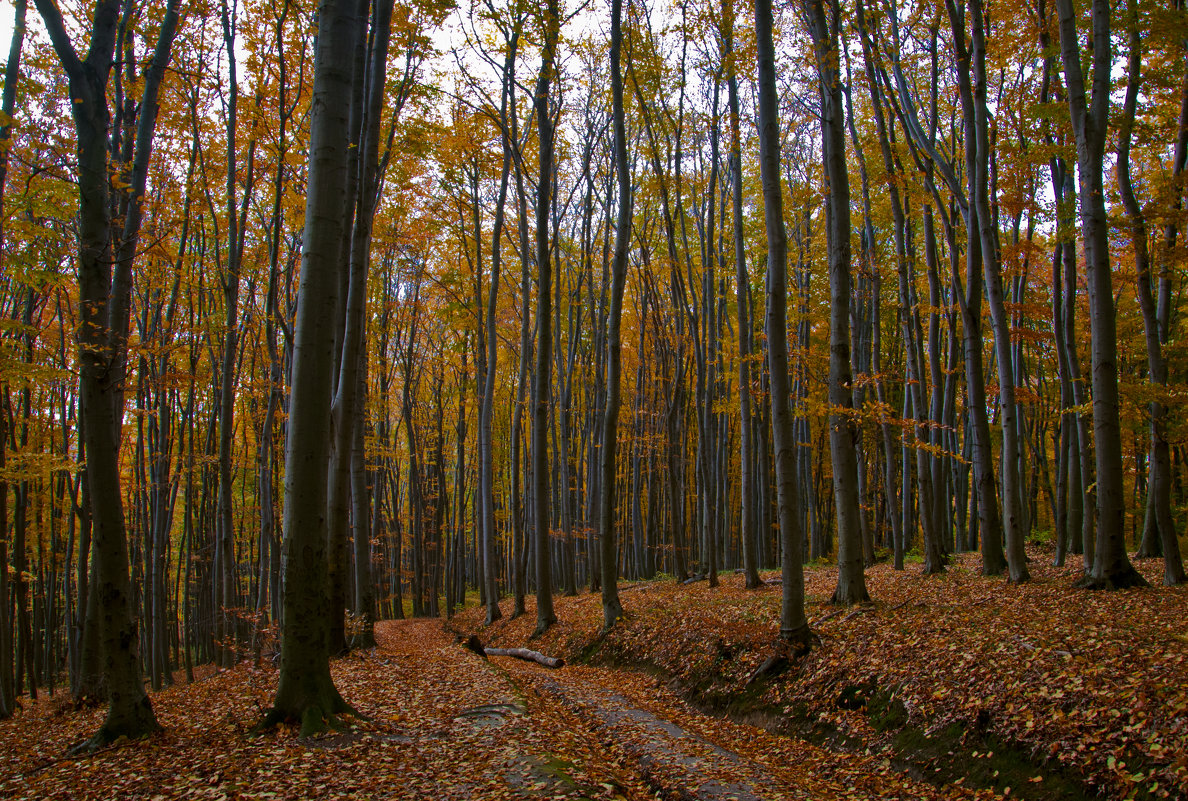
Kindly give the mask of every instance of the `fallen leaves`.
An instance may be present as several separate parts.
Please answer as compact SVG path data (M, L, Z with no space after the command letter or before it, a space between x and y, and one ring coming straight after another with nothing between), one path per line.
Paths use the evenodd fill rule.
M1033 582L1019 587L978 575L976 557L964 557L942 578L876 567L867 574L874 606L838 614L828 604L836 571L820 568L807 573L808 610L822 640L812 653L777 680L746 691L745 680L770 653L778 618L779 586L745 591L740 577L727 576L719 588L659 581L633 585L625 620L603 636L598 595L556 599L561 623L531 642L532 614L482 627L482 610L467 610L453 623L494 643L597 663L549 671L502 657L490 664L456 644L438 620L381 624L378 648L335 661L332 670L339 690L367 717L347 730L301 741L292 727L251 735L275 692L276 670L243 665L152 694L165 733L146 741L122 743L86 759L63 758L67 747L98 727L104 709L77 710L45 698L0 724L0 796L47 798L278 799L317 797L652 799L664 782L744 790L758 796L818 798L951 798L1001 795L1059 799L1070 775L1111 798L1175 798L1188 796L1188 646L1182 638L1188 591L1182 588L1093 593L1072 589L1072 574L1032 561ZM933 750L917 770L936 785L907 777L895 741L916 730L918 751ZM695 745L689 756L649 764L647 748L665 749L659 730ZM759 727L703 713L704 709L749 709ZM818 744L769 732L803 724ZM1010 773L1007 752L1024 754L1026 763ZM628 724L648 720L653 744ZM543 692L541 675L556 683L557 693ZM1145 562L1140 568L1155 575L1160 565Z
M571 727L547 716L518 714L522 702L504 673L459 647L436 620L381 624L377 629L378 648L334 661L331 668L339 690L366 718L345 730L301 740L292 726L252 735L250 729L263 715L275 691L276 670L240 666L153 694L153 704L166 731L148 740L122 744L85 759L61 759L68 745L99 725L103 709L76 711L51 700L38 702L13 719L0 722L0 796L85 799L137 797L171 799L304 799L309 798L512 799L525 797L529 784L543 785L548 792L538 798L649 798L643 787L606 760L599 748L573 740ZM572 768L543 773L532 766L535 760L547 765L562 757ZM612 784L613 792L597 785L595 779Z
M770 686L760 701L766 709L782 710L788 719L811 720L817 732L832 726L840 738L855 737L875 752L891 752L898 725L879 731L867 711L840 709L837 700L842 688L871 682L903 707L909 724L929 734L956 725L967 739L989 737L1010 744L1028 760L1114 798L1188 796L1188 652L1181 634L1188 611L1188 588L1159 588L1160 562L1139 562L1154 588L1107 593L1074 589L1079 564L1060 569L1049 566L1048 555L1036 552L1029 566L1035 580L1017 587L981 575L977 555L961 556L943 577L876 566L866 574L874 606L868 614L838 614L828 604L837 570L824 567L806 572L808 615L823 641L801 664ZM558 625L530 645L568 659L592 657L597 664L642 666L670 677L705 706L726 708L743 696L746 678L770 653L778 619L779 586L746 591L739 576L726 576L720 588L660 581L636 588L624 601L628 618L605 636L600 635L601 613L597 595L557 599ZM481 613L466 611L458 623L496 644L523 645L530 641L532 614L483 627ZM1011 794L1055 798L1035 769L1015 779Z

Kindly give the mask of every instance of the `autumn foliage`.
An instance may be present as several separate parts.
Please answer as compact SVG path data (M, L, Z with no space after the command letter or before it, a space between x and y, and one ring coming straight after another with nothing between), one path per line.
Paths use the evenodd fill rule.
M812 741L823 773L863 794L933 792L885 772L906 759L952 793L961 777L991 793L1101 791L1115 797L1185 795L1183 535L1188 521L1188 352L1182 331L1188 255L1188 11L1181 0L932 0L909 4L873 0L532 2L528 0L225 0L203 3L14 1L0 113L0 717L9 751L3 791L63 793L84 774L113 770L101 792L256 791L311 754L285 730L248 741L241 730L265 721L317 732L356 710L370 717L325 754L416 743L433 756L391 755L413 794L438 763L493 772L454 790L498 795L540 781L557 792L639 795L680 784L681 752L653 777L630 766L640 755L567 739L565 786L541 751L585 697L610 702L606 682L630 683L632 711L647 701L642 678L600 671L640 665L674 680L676 694ZM533 615L536 646L593 666L558 691L522 666L479 671L428 623L389 627L383 621L435 619L506 645L525 646ZM482 705L543 762L508 769L473 721L457 749L427 733ZM306 766L293 793L374 791L359 770ZM744 783L791 768L733 744ZM512 685L543 699L548 725L524 721ZM635 713L620 710L587 733L600 740ZM424 638L437 656L417 667L406 638ZM440 704L461 675L472 705ZM77 744L102 752L89 764L62 755ZM195 766L168 788L168 764Z

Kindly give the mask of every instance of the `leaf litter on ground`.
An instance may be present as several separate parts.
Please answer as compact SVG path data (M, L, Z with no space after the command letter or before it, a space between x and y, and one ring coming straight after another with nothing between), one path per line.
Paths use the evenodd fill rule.
M746 680L769 654L778 628L779 586L745 590L740 576L725 575L719 588L661 580L625 584L626 619L603 636L598 595L556 599L560 624L532 640L533 614L483 627L481 609L467 609L450 624L493 645L529 647L579 663L555 672L502 657L487 662L463 649L437 620L387 622L377 626L378 647L333 661L335 684L366 718L318 738L300 739L294 726L253 734L275 691L277 672L269 663L200 672L198 681L151 694L163 733L143 741L120 743L88 758L68 758L66 751L100 726L103 708L76 710L60 697L40 699L0 724L0 796L36 798L599 798L715 797L697 787L744 787L759 771L770 779L759 798L882 798L1045 797L1042 773L1009 790L974 790L956 780L934 785L912 778L890 754L894 730L878 731L864 710L838 707L839 690L868 684L886 691L902 704L908 723L930 732L957 723L1026 750L1033 759L1073 772L1087 789L1112 798L1188 797L1188 590L1162 587L1101 594L1072 588L1080 565L1056 570L1037 552L1030 567L1035 581L1018 587L979 575L976 556L960 556L943 577L876 566L866 573L874 605L870 612L837 614L828 603L837 570L817 567L806 572L808 609L822 643L793 669L759 689L765 710L826 723L866 744L861 750L811 743L701 711L706 706L725 708L747 693ZM598 726L591 703L653 716L701 748L685 776L665 775L627 727ZM1138 566L1157 585L1160 565L1149 561ZM541 692L544 675L560 689Z
M880 728L863 703L839 704L839 696L848 689L900 704L905 723L927 736L959 729L967 757L987 760L995 755L981 741L1003 742L1048 773L1068 778L1089 795L1120 798L1188 798L1188 587L1162 588L1160 560L1136 561L1152 587L1114 592L1086 591L1072 586L1081 573L1080 556L1071 556L1065 568L1052 567L1050 551L1031 550L1031 582L1017 586L981 574L977 554L959 555L944 575L924 576L916 565L899 572L882 563L866 570L872 604L868 612L840 612L829 604L838 573L831 566L806 570L807 612L822 641L803 661L761 689L761 698L748 697L747 680L771 653L778 631L780 587L775 582L747 591L740 575L723 573L717 589L704 581L683 585L671 580L623 583L632 590L622 595L626 618L607 634L601 633L602 611L597 593L556 599L559 624L530 642L534 620L529 597L529 615L483 627L482 609L465 611L453 625L500 646L525 645L558 657L620 668L634 666L655 685L657 675L699 706L730 710L753 709L787 720L810 721L815 731L833 731L852 748L894 761L899 725ZM1058 798L1065 792L1044 788L1044 772L1033 772L1012 788L1011 797ZM942 752L926 768L960 779L961 766ZM748 734L761 753L804 746L776 745Z

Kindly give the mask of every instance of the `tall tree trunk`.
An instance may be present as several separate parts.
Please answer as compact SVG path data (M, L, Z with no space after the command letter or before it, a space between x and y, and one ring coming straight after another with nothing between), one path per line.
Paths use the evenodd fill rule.
M837 515L838 561L838 582L831 601L848 606L868 601L862 554L856 449L858 425L854 415L850 350L851 240L850 193L845 148L845 111L843 106L838 45L839 12L837 0L831 5L831 17L827 20L823 0L807 0L810 33L813 40L818 73L821 110L823 168L828 190L827 212L830 295L829 403L829 432L834 502Z
M128 549L120 483L118 428L123 415L121 386L110 378L126 360L127 310L130 302L132 253L139 233L140 211L156 120L158 87L169 59L178 21L176 0L168 4L145 81L137 129L129 198L117 265L111 235L107 134L110 117L106 93L112 66L118 18L118 0L104 0L95 7L87 55L80 59L69 39L60 10L49 0L35 0L55 50L68 77L77 139L79 202L78 233L80 396L85 426L88 483L92 502L96 609L103 608L97 622L101 658L108 691L108 715L96 734L81 746L94 750L121 736L137 737L160 729L142 684L132 610Z
M972 98L974 129L966 131L967 140L972 134L975 148L975 164L970 201L972 214L975 206L985 278L994 334L999 383L1000 420L1003 433L1001 477L1004 540L1010 581L1018 584L1029 580L1023 541L1026 533L1023 529L1022 477L1019 473L1020 446L1019 427L1019 406L1016 400L1010 322L1007 316L1001 268L997 226L991 209L989 180L991 149L987 96L985 17L981 0L971 0L970 11L972 19L971 56L973 84ZM967 95L963 92L963 102L968 102Z
M274 702L263 724L299 720L304 735L320 730L338 714L352 711L333 684L329 669L327 562L327 474L331 443L331 392L335 359L335 307L340 290L339 263L345 227L349 106L339 101L350 95L353 63L359 27L354 0L322 0L318 12L318 38L310 128L308 187L292 369L292 387L286 450L284 540L285 567L280 676Z
M797 515L794 463L795 443L788 377L787 324L787 236L784 223L782 193L780 182L780 147L772 5L770 0L755 0L759 109L758 117L760 161L768 252L767 336L771 389L772 420L775 455L783 583L779 637L793 649L800 652L810 648L813 636L805 614L801 527Z
M550 0L543 18L544 38L541 68L536 88L535 105L540 149L536 212L536 250L538 277L537 312L536 374L533 386L532 469L535 511L534 531L537 614L536 633L542 633L557 620L553 607L550 529L550 477L547 438L548 432L552 350L552 283L551 246L549 233L553 181L554 133L549 100L561 23L557 0Z
M236 29L227 1L223 0L219 9L228 68L228 91L225 110L226 160L225 206L227 233L225 270L221 277L225 313L223 348L219 377L218 515L214 554L213 602L215 613L216 661L221 667L229 667L235 663L239 636L238 595L233 510L232 451L239 330L238 306L245 231L237 197L237 140L238 89ZM249 199L252 169L249 163L245 207Z
M621 348L620 337L623 298L632 225L632 204L630 174L626 149L626 133L622 77L620 62L622 45L622 0L612 0L610 55L614 152L618 189L613 261L611 271L612 286L607 326L607 366L606 381L607 397L602 435L601 462L601 495L599 503L598 529L599 533L602 603L605 629L610 629L623 614L617 587L618 563L614 528L615 506L615 474L620 393Z
M752 319L750 307L750 285L747 267L743 225L742 172L738 67L733 35L735 13L733 0L723 0L722 27L724 53L727 75L730 134L730 187L732 199L731 213L735 261L739 351L738 360L740 435L740 535L745 586L750 590L761 586L758 570L759 533L766 537L766 532L758 532L754 485L755 448L752 442L753 418L752 414L750 361L752 349Z
M1145 579L1132 567L1125 548L1125 514L1118 377L1117 336L1108 239L1109 227L1104 198L1104 154L1107 132L1111 78L1110 4L1105 0L1092 0L1093 81L1091 96L1087 97L1075 11L1072 0L1057 0L1062 57L1065 69L1065 82L1077 146L1081 223L1091 315L1093 413L1096 461L1097 538L1092 570L1080 585L1091 588L1118 588L1147 585Z
M343 330L339 338L337 390L332 403L332 461L328 492L328 558L331 601L329 646L332 654L342 653L348 646L343 617L347 604L348 530L353 523L356 536L366 539L369 529L366 503L348 502L352 488L353 443L363 414L361 374L364 370L364 335L373 222L378 201L380 120L383 100L393 4L390 0L381 0L374 5L370 37L361 35L367 30L364 13L367 3L363 0L359 4L359 39L370 39L370 49L364 70L361 104L358 157L354 161L359 174L353 184L355 189L353 230L350 234L349 276ZM373 639L370 631L361 635L364 643ZM350 521L351 509L364 517Z
M1136 10L1131 6L1128 11L1129 46L1127 90L1124 102L1117 157L1117 177L1120 194L1131 224L1132 244L1134 248L1138 298L1143 320L1150 382L1154 389L1154 398L1150 404L1150 471L1148 489L1150 504L1163 552L1165 585L1172 586L1184 583L1185 576L1171 510L1170 495L1171 466L1169 445L1166 436L1166 412L1162 399L1166 392L1168 371L1159 335L1156 304L1152 284L1152 268L1146 220L1134 194L1130 172L1130 146L1141 79L1141 41Z
M8 536L8 483L4 478L6 416L0 413L0 720L9 717L14 710L15 702L13 675L14 657L9 615ZM5 119L0 125L0 267L6 254L4 230L4 203L9 150L11 139L11 123L20 71L20 61L26 27L27 0L15 0L13 28L3 85L3 94L0 107Z
M502 259L502 242L506 202L515 143L510 128L509 107L514 101L514 72L520 33L518 23L507 39L501 94L500 118L502 151L502 167L493 223L490 256L491 267L486 314L486 361L482 396L480 400L479 460L479 488L482 519L481 532L483 572L481 577L486 603L486 622L488 626L502 616L498 603L497 567L495 541L493 433L494 399L498 359L498 341L495 330Z

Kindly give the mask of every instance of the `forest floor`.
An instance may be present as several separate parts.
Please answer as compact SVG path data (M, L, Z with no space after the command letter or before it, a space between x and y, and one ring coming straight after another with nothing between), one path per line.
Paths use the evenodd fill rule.
M956 796L902 774L884 760L845 755L696 712L665 686L635 672L576 665L553 671L509 658L485 659L465 649L438 619L382 622L377 628L378 647L334 661L333 675L340 692L366 716L343 730L305 739L286 726L260 735L252 733L275 689L277 670L244 664L151 694L163 732L147 740L118 743L90 757L70 758L66 750L100 725L103 709L75 710L62 700L42 699L0 725L0 796L26 798L115 799L305 799L309 798L490 799L679 799L735 800L871 798L928 799L994 797L962 790Z
M1072 556L1065 568L1051 567L1051 552L1038 547L1029 552L1032 581L1018 587L981 575L978 555L959 556L943 576L923 576L917 564L899 572L880 564L866 571L872 604L845 610L828 604L836 582L836 567L806 569L807 616L821 640L811 653L772 681L747 682L772 651L778 631L780 589L777 572L761 574L771 583L748 592L740 575L724 574L717 589L703 581L681 586L670 580L620 584L626 618L604 635L599 595L556 599L558 624L536 639L532 598L525 616L509 621L510 600L500 604L505 617L487 628L481 609L469 609L451 622L460 632L477 634L487 646L522 646L616 672L616 683L635 670L629 686L667 690L699 710L789 736L782 745L751 732L742 736L739 753L778 749L788 762L804 760L806 742L839 754L862 755L865 765L887 766L928 782L954 798L957 786L980 788L1014 798L1188 798L1188 587L1163 588L1161 560L1136 562L1152 588L1094 593L1072 587L1081 572L1080 557Z
M377 626L378 647L333 661L334 678L343 695L367 717L342 731L303 740L292 727L252 734L275 690L276 668L247 663L151 694L163 733L144 741L119 743L89 758L66 757L67 748L99 727L103 709L76 710L61 699L42 698L0 725L0 797L117 798L719 799L1187 797L1188 788L1188 589L1089 593L1072 589L1073 569L1055 570L1037 553L1031 567L1036 581L1018 588L976 575L976 561L961 559L941 578L876 567L867 572L874 605L841 611L827 605L836 571L823 567L807 571L809 612L822 641L812 653L776 679L746 686L747 679L770 653L778 620L779 586L745 591L740 575L724 575L718 588L663 580L622 584L626 618L608 635L600 635L601 609L598 595L556 599L560 623L535 640L532 600L526 616L484 627L481 609L467 609L446 627L438 620L394 621ZM570 661L554 671L506 657L483 659L464 648L455 633L477 633L488 646L526 646ZM1159 565L1144 563L1147 578L1159 579Z

